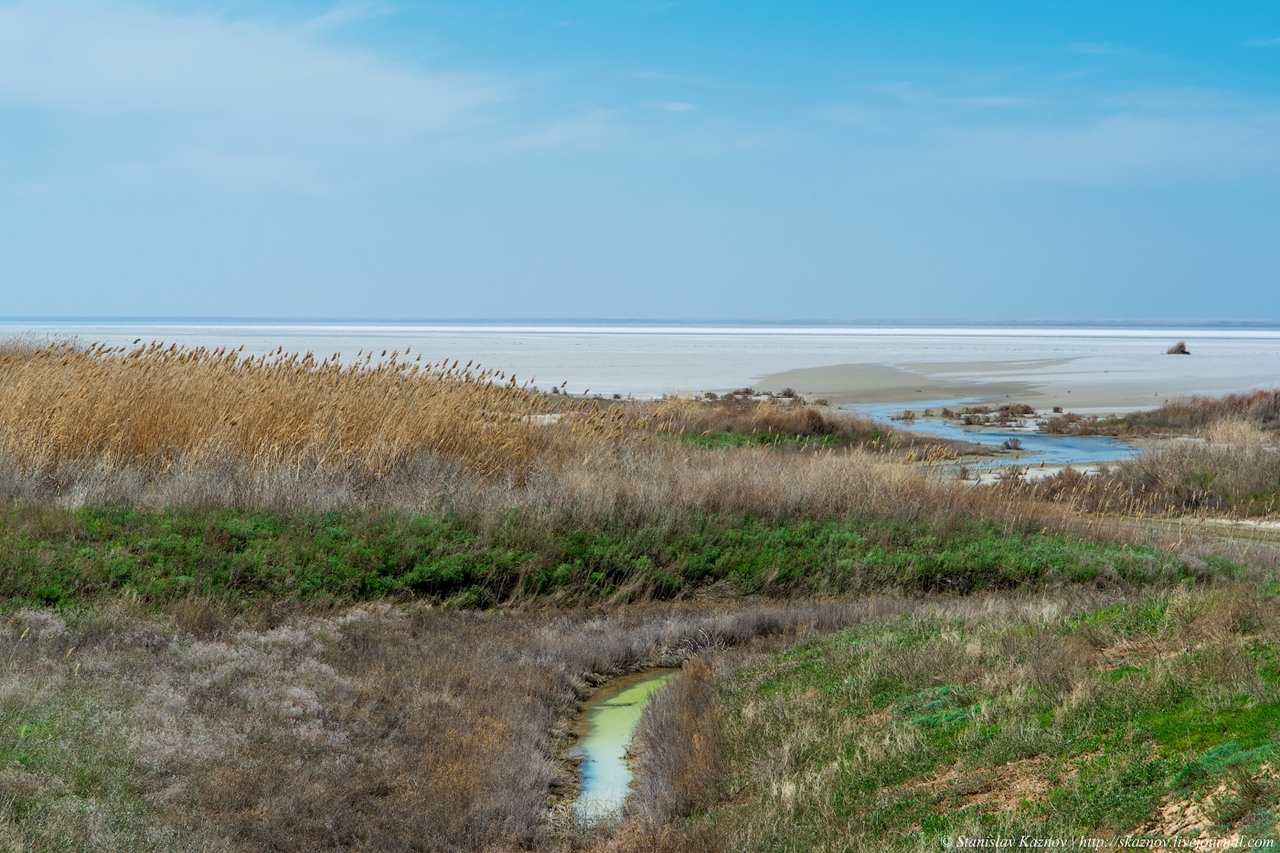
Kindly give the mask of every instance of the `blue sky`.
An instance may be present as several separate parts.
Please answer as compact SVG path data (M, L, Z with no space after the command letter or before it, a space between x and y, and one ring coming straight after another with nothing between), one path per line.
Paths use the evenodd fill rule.
M644 2L103 2L0 2L0 316L197 316L371 318L650 318L773 319L980 318L1280 318L1280 4L1151 2Z

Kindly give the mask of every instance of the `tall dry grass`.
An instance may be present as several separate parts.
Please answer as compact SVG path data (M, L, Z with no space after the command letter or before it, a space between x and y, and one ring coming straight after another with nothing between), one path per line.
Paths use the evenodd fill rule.
M482 475L527 473L549 448L544 397L500 372L454 362L427 363L398 351L344 366L337 356L322 359L278 350L272 355L245 357L238 350L168 347L155 343L128 348L82 347L67 343L41 345L18 341L0 347L0 448L14 465L46 475L75 466L134 467L151 474L205 462L314 470L343 465L375 479L426 453L444 454Z
M1012 479L1002 484L1005 490L1037 499L1059 502L1076 510L1134 516L1175 513L1200 513L1266 512L1275 510L1275 492L1280 486L1280 447L1269 432L1245 420L1227 419L1215 421L1194 437L1167 441L1133 459L1120 463L1099 476L1087 476L1069 469L1056 476L1028 484Z
M1259 426L1271 425L1280 419L1280 389L1263 389L1250 392L1213 397L1197 395L1176 398L1151 411L1133 413L1125 418L1137 427L1145 427L1152 430L1188 429L1205 428L1220 420L1229 419L1244 420Z
M425 364L395 352L346 366L337 359L282 353L248 359L235 351L141 345L129 349L13 341L0 348L0 499L73 505L115 503L156 507L213 505L318 510L379 506L416 510L446 508L496 517L515 509L553 518L658 520L687 510L737 512L774 517L835 515L856 512L916 516L930 505L943 514L970 500L957 489L932 487L928 472L894 462L876 447L910 445L895 439L871 447L842 446L801 454L760 447L694 448L662 436L707 429L856 438L878 427L860 419L838 417L790 400L696 402L674 399L633 405L541 395L499 372L451 363Z
M1218 397L1195 395L1175 398L1154 409L1134 412L1118 417L1082 416L1071 412L1051 418L1039 427L1042 432L1053 434L1147 436L1155 434L1186 433L1205 429L1220 421L1227 420L1244 421L1266 429L1274 429L1280 422L1280 389L1261 389L1255 391Z
M692 660L683 667L680 677L664 688L662 699L647 706L635 733L633 766L640 780L626 805L627 816L633 821L658 830L672 822L707 808L716 799L724 773L718 747L723 732L716 692L716 679L733 667L728 663L705 655Z
M1275 486L1276 453L1254 427L1222 427L1206 444L1163 450L1118 467L1109 478L1062 476L1033 486L1012 480L999 489L970 489L947 475L947 447L914 447L890 433L870 439L879 426L788 399L663 400L636 404L543 395L503 374L456 362L424 363L407 353L369 354L355 364L282 352L248 359L236 351L140 345L130 349L21 341L0 345L0 500L78 506L113 503L153 508L211 506L317 511L388 508L410 511L455 511L495 520L515 514L536 524L665 523L687 512L740 513L772 519L860 516L935 523L939 530L974 517L1128 541L1133 531L1102 531L1098 513L1144 514L1227 505L1227 496ZM693 446L671 437L704 432L735 432L836 437L840 442L799 452L772 446Z

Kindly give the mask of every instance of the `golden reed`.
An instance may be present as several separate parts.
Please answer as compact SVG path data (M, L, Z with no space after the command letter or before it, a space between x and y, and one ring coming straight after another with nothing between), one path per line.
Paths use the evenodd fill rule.
M336 355L325 359L278 350L265 356L244 356L240 350L189 348L154 343L130 347L78 346L70 343L26 344L20 341L0 346L0 448L27 469L52 470L63 464L88 461L136 465L155 471L179 459L228 458L267 466L348 463L377 474L426 451L456 457L476 474L523 474L548 447L546 398L513 377L468 363L428 362L395 352L344 365Z

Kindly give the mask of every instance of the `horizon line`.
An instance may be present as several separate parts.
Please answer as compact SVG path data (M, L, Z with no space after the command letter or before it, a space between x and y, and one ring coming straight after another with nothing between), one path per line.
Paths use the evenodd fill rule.
M180 323L257 325L292 325L296 324L339 325L368 324L395 326L437 325L442 326L548 326L552 325L593 326L608 325L782 327L874 327L895 326L922 328L987 327L1088 328L1241 328L1280 329L1280 319L1176 319L1062 319L1040 318L1015 319L945 318L811 319L639 318L477 318L275 317L182 315L164 316L128 315L18 315L0 317L0 324L29 323L145 323L149 324Z

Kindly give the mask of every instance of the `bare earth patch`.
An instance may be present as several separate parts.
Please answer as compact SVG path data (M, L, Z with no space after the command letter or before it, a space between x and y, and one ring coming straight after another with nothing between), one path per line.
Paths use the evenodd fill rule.
M946 798L957 797L962 801L961 807L977 806L985 812L1012 811L1024 803L1041 801L1047 794L1055 781L1046 777L1043 767L1051 760L1045 756L1037 756L990 768L977 768L953 766L944 772L922 783L900 789L907 794L926 793Z

